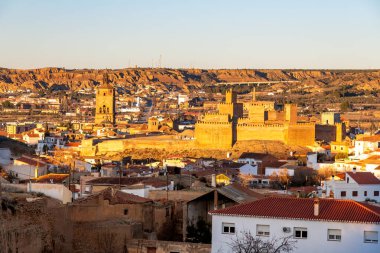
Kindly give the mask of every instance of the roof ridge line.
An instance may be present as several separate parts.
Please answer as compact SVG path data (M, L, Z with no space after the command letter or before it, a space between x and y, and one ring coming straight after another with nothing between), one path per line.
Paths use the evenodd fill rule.
M355 204L368 211L374 214L379 217L380 217L380 214L369 208L364 205L363 204L352 200Z

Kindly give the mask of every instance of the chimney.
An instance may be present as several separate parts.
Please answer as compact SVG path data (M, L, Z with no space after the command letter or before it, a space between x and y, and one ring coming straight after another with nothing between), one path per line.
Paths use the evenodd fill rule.
M320 210L319 202L319 198L315 198L314 201L314 216L318 216L319 214L319 208Z
M211 185L212 187L216 187L216 175L214 174L212 174Z
M214 189L214 210L217 210L218 208L218 193L216 189Z
M355 175L356 171L356 167L353 168L353 172Z

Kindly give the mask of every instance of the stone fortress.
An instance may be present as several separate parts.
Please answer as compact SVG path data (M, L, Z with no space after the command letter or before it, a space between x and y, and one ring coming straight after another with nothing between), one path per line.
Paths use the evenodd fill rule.
M81 140L81 156L93 156L110 154L115 155L133 149L153 149L178 151L191 150L231 150L236 142L255 141L280 141L289 146L312 146L317 139L329 142L335 141L337 144L341 144L345 135L345 124L340 122L340 113L323 113L321 124L309 121L301 122L297 116L297 104L286 104L282 107L271 101L257 101L254 91L252 101L243 104L237 101L237 94L230 89L226 93L225 102L217 104L218 113L206 113L199 118L195 126L195 139L185 140L180 139L175 135L147 135L143 137L133 134L128 138L116 138L98 137ZM115 124L115 92L112 86L105 83L96 89L96 105L95 128L106 127L112 129L120 127ZM158 119L151 117L148 121L145 133L160 131Z
M334 124L331 120L329 125L325 124L316 126L316 122L299 122L297 115L297 104L285 104L283 110L277 110L278 106L273 101L256 101L256 94L253 90L253 100L249 103L245 104L237 102L237 94L231 89L226 92L225 102L217 105L218 113L206 113L197 122L195 128L195 136L197 144L202 147L213 148L230 148L238 141L260 140L267 141L281 141L288 145L310 146L314 144L316 136L323 135L324 140L328 141L341 139L344 131L342 129L344 125L340 123ZM247 116L243 118L244 110Z

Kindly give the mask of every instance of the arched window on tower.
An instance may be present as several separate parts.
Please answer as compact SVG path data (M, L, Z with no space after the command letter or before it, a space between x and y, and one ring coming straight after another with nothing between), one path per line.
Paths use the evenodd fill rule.
M102 113L102 108L100 106L99 111L99 113Z
M107 107L107 113L109 113L109 107Z
M106 96L106 93L104 91L103 95Z

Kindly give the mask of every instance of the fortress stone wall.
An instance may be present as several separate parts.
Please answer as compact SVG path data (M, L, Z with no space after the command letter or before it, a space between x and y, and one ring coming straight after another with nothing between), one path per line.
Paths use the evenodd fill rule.
M286 143L286 127L282 124L275 124L269 125L263 124L245 123L247 124L242 123L237 125L237 140L239 141L254 140L270 140L281 141L285 143Z
M231 148L235 139L233 135L233 127L232 122L213 122L201 121L197 123L195 132L196 134L197 144L202 147L215 148L219 147L220 148Z

